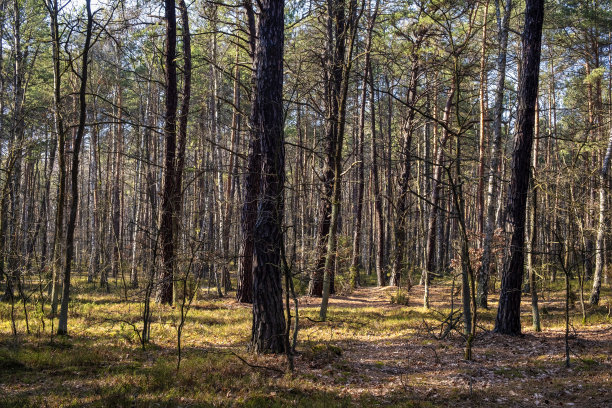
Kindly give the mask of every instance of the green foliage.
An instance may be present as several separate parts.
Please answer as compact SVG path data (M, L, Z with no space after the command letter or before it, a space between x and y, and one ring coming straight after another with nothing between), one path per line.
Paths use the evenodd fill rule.
M409 299L410 301L408 294L405 293L400 289L399 288L396 294L391 296L391 301L390 299L391 304L393 304L407 306L409 305Z

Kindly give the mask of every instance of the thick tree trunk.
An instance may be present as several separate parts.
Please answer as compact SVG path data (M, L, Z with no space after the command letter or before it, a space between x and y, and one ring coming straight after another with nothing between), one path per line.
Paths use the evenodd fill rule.
M177 215L176 210L177 194L175 182L176 178L176 153L177 129L176 122L178 99L176 61L176 36L177 32L175 2L174 0L164 0L165 10L166 30L164 63L165 73L165 98L164 135L166 150L164 164L164 180L161 210L160 229L162 256L161 281L158 295L159 301L163 304L173 304L173 286L175 263L175 243L173 231L174 219Z
M495 331L504 334L517 335L521 333L520 314L521 288L524 269L524 255L526 203L529 184L531 157L534 134L536 101L538 93L542 30L544 10L544 0L527 0L525 14L525 25L523 39L522 69L520 78L518 100L517 131L512 160L512 173L508 195L508 210L506 224L511 235L509 260L507 268L503 271L499 305L495 325Z
M286 351L285 324L282 301L281 264L282 227L284 207L284 118L282 94L283 82L284 0L261 0L260 5L260 18L258 24L258 39L255 57L256 76L255 93L257 103L253 118L253 130L260 135L262 159L261 196L258 208L254 239L253 300L253 318L251 346L256 353L280 353Z

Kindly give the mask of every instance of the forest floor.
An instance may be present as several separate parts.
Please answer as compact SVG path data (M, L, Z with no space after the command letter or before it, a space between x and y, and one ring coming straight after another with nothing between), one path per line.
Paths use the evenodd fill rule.
M492 333L496 305L493 301L489 310L479 310L478 320L479 330L473 346L473 361L464 360L465 341L459 327L440 339L440 321L461 304L459 294L451 295L451 283L435 283L431 293L431 310L422 309L423 289L417 285L408 294L407 305L391 304L390 298L398 293L396 288L360 288L349 294L331 298L328 322L317 322L320 299L300 297L300 325L294 374L287 373L285 356L255 356L247 351L250 329L250 306L236 303L232 293L221 299L202 294L194 301L187 317L182 338L183 351L181 365L177 372L177 330L179 309L154 305L151 341L143 351L136 335L142 306L137 300L137 291L129 294L128 301L120 299L119 292L107 294L88 287L84 282L73 296L68 337L50 336L49 319L43 328L40 314L31 306L28 323L31 334L27 335L23 312L16 309L18 336L11 335L10 304L0 303L0 407L115 407L215 406L242 407L350 407L354 406L425 407L451 406L478 407L501 406L523 407L542 406L612 407L612 321L609 310L612 296L609 289L603 293L601 308L587 310L587 322L583 324L579 300L571 311L571 366L565 368L564 317L563 291L548 290L541 299L543 332L537 333L531 329L530 304L524 295L522 319L524 336L510 337Z

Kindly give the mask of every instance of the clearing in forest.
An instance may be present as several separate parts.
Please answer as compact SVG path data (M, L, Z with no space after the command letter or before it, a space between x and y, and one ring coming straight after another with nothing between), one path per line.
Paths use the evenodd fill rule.
M578 303L572 311L571 349L572 363L570 368L564 367L564 325L561 291L544 293L541 300L544 330L540 333L531 332L528 302L524 302L523 319L524 337L509 337L491 333L495 308L479 312L479 332L474 344L473 361L463 360L464 340L457 330L446 331L439 324L451 310L459 307L459 294L451 298L449 283L432 287L432 310L422 309L422 287L416 286L408 294L408 305L394 305L389 302L397 288L360 288L347 295L333 297L330 302L329 321L317 322L320 299L300 297L300 326L295 373L287 374L285 356L255 356L247 352L251 320L250 306L238 304L231 295L218 299L200 296L189 311L183 334L183 357L180 370L176 372L176 342L177 310L155 304L150 344L142 351L134 329L139 323L140 303L119 301L117 296L83 289L73 300L74 327L71 338L50 337L48 326L43 334L39 316L30 316L30 335L25 335L25 320L17 320L20 336L11 336L8 304L1 304L0 383L0 407L76 406L196 406L261 407L440 406L561 406L610 407L612 403L612 330L607 308L591 310L586 324L582 325Z

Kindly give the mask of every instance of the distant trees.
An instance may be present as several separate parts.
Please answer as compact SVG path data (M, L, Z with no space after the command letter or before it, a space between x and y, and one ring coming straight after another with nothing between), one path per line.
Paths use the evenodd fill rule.
M316 0L298 5L276 1L197 2L164 0L162 17L154 2L112 1L93 11L87 47L87 3L48 1L44 2L0 2L0 137L0 278L2 299L53 321L61 314L61 332L69 330L66 320L74 287L86 285L142 302L142 326L155 314L154 298L167 305L176 301L175 283L194 278L208 296L236 295L239 302L254 303L253 349L262 352L281 352L287 327L283 320L281 272L286 272L297 293L322 298L320 318L327 318L330 295L362 285L395 285L406 289L421 278L427 304L429 290L441 280L461 278L466 284L475 270L477 305L488 308L490 297L502 287L498 332L519 333L518 307L521 289L531 290L534 315L546 297L539 295L564 265L574 265L569 283L586 301L585 320L606 295L609 264L609 142L612 93L610 40L605 23L612 12L605 4L560 1L547 3L539 67L532 58L537 44L511 0L471 2L385 2L374 0ZM538 155L527 161L532 131L537 127ZM528 253L530 275L526 280L521 266ZM529 187L529 166L538 170L535 182ZM524 225L526 193L530 220ZM539 94L532 93L539 73ZM539 116L529 116L537 103Z

